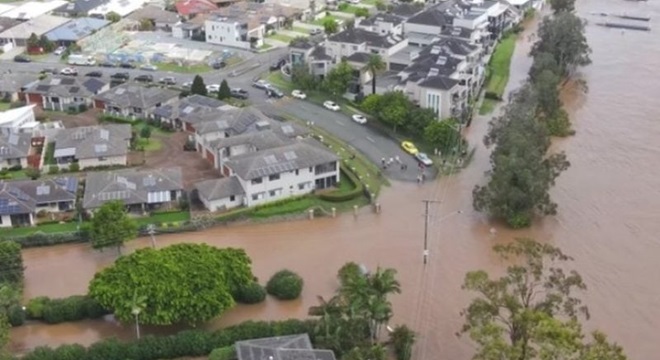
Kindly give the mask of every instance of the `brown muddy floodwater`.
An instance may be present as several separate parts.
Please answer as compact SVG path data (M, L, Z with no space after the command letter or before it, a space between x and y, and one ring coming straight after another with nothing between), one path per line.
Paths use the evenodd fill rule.
M660 349L657 333L660 328L660 218L660 101L660 83L656 74L660 66L660 39L653 32L617 31L589 25L588 36L593 52L593 64L582 73L590 87L587 95L568 88L565 98L577 132L576 136L556 142L555 148L566 152L573 166L560 177L552 194L559 206L559 215L538 221L531 230L513 232L493 223L471 209L471 190L485 178L483 174L489 167L488 152L480 142L487 129L487 119L477 119L467 131L468 139L478 148L471 166L460 174L423 186L396 183L381 195L383 211L379 216L364 208L356 220L351 215L308 221L214 228L203 232L158 237L159 246L180 242L204 242L218 246L244 247L253 260L255 273L263 280L281 268L289 268L305 276L305 290L301 301L279 303L271 299L261 305L237 307L208 326L215 328L249 319L280 319L305 316L308 307L316 303L316 295L328 295L335 289L335 271L348 260L363 263L370 267L383 266L398 268L404 292L394 298L395 316L392 323L407 323L421 333L415 359L468 359L472 351L469 341L454 335L461 325L460 311L471 297L459 289L465 272L480 268L496 271L504 267L489 251L494 243L508 241L515 237L528 236L557 245L576 259L575 268L582 273L590 289L584 296L593 316L586 327L601 329L624 346L631 360L656 359ZM93 274L114 261L114 253L97 253L82 245L70 245L24 251L26 270L25 299L42 295L58 297L84 293ZM105 319L52 326L36 325L17 328L12 331L13 348L19 351L39 346L78 342L86 345L107 336L132 338L132 329ZM651 15L653 28L660 15L660 6L657 2L637 3L618 0L580 0L580 13L591 22L602 20L592 16L591 11ZM529 34L525 34L517 46L509 88L515 88L525 77L528 66ZM423 211L422 199L442 199L443 203L433 209L430 231L430 263L422 267ZM148 246L145 239L130 243L129 248Z

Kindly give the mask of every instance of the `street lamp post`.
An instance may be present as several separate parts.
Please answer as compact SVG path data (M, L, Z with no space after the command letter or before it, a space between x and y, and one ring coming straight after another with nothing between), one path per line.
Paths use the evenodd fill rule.
M136 332L136 336L138 340L140 339L140 335L139 316L141 312L141 311L140 307L136 306L134 306L132 310L132 314L133 314L135 318Z
M151 239L152 248L156 249L155 232L155 228L154 224L149 224L147 227L147 233L150 235Z

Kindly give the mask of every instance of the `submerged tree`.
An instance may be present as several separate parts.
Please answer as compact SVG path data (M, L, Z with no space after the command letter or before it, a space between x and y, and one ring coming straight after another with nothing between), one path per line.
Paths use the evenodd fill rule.
M111 201L102 205L99 209L95 211L88 229L92 244L93 249L103 249L109 247L116 247L120 254L121 248L125 242L134 238L138 235L137 226L135 220L129 217L122 201Z
M571 12L575 10L575 0L550 0L550 5L552 9L555 14L561 12Z
M593 334L593 342L585 342L579 319L588 318L588 310L573 292L587 289L577 271L565 271L560 265L572 259L553 246L536 242L530 239L519 239L511 244L494 246L494 250L504 260L511 260L514 264L507 267L506 274L499 278L492 278L483 270L467 272L463 288L479 294L462 313L466 320L460 334L467 334L477 345L477 352L472 359L487 360L530 360L534 359L603 360L622 360L626 358L618 345L608 343L604 335L597 333Z
M577 67L589 65L591 62L590 57L591 49L588 44L585 33L585 24L587 23L572 12L561 12L551 17L545 17L539 26L538 33L538 40L532 48L531 55L535 57L543 53L550 54L553 56L559 70L557 74L561 77L569 76Z

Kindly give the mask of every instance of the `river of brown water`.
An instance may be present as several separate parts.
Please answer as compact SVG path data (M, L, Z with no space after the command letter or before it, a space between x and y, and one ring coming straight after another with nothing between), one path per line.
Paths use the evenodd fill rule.
M328 295L336 288L335 272L344 262L353 260L373 268L380 265L398 269L404 292L394 298L395 316L392 323L407 323L422 333L415 354L416 359L468 359L473 349L469 341L454 335L461 325L460 311L471 297L459 289L465 272L480 268L498 272L503 267L490 250L493 244L524 236L555 244L575 258L575 268L581 272L589 288L584 297L593 317L587 324L588 329L599 328L625 347L630 359L643 360L656 358L660 351L657 335L660 325L660 283L653 279L660 274L660 147L660 101L660 82L655 74L660 67L660 39L652 33L614 30L594 26L592 22L604 20L589 14L593 12L612 12L654 16L651 27L660 15L660 3L637 3L615 0L580 0L579 12L592 23L587 27L593 62L582 74L589 84L588 95L569 87L564 97L577 134L573 137L557 141L553 148L566 152L572 165L559 179L551 194L559 206L559 215L538 221L529 231L510 231L474 212L471 205L471 191L489 167L488 152L480 142L487 129L487 119L477 119L467 131L468 139L478 147L473 161L462 173L424 186L395 183L381 195L383 212L377 215L364 208L356 219L351 215L307 221L216 228L201 232L157 237L159 246L180 242L205 242L218 246L244 247L253 260L255 273L263 280L285 266L303 275L306 285L302 299L281 304L271 299L260 305L236 307L207 327L215 328L249 319L280 319L305 316L308 307L317 303L316 295ZM93 274L116 259L114 252L98 253L81 244L25 250L26 279L25 298L43 295L58 297L84 293ZM29 325L13 329L12 336L14 350L19 351L42 345L73 343L89 344L109 335L127 339L133 338L133 328L105 319L51 326ZM519 42L513 59L510 89L514 88L526 77L530 39L527 32ZM428 266L422 266L423 199L443 200L432 208L429 243L430 259ZM130 243L128 250L148 245L148 240L144 239ZM167 333L175 329L145 329L149 332Z

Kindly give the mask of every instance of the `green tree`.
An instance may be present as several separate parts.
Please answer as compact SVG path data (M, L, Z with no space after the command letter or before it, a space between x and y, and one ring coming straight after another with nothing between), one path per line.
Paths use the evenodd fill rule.
M440 121L436 121L429 124L424 131L424 138L427 143L441 151L441 153L446 154L450 153L461 141L461 135L459 131L459 127L460 125L457 120L452 118Z
M554 13L556 14L560 12L573 12L575 9L575 0L550 0L550 5Z
M420 137L424 136L426 128L431 124L438 121L437 116L433 109L426 108L416 107L411 104L411 109L408 113L407 119L403 125L406 132L411 135L416 137Z
M29 178L33 180L35 180L39 178L42 174L41 170L37 168L31 167L27 167L25 170L25 175Z
M557 177L570 165L563 153L547 155L550 143L546 127L536 119L536 114L538 103L531 86L527 85L512 95L509 103L505 108L504 114L491 122L491 128L485 140L486 145L496 144L491 156L492 171L488 172L489 178L485 186L476 186L473 192L473 205L476 210L486 212L491 216L506 220L510 226L517 228L529 226L535 214L544 215L555 214L557 206L550 198L549 191Z
M376 0L375 5L376 9L379 11L385 11L387 8L387 6L383 0Z
M559 76L554 73L550 70L545 70L538 75L535 82L533 84L538 101L538 109L544 117L554 117L559 109L560 110L562 105L559 96L559 86L560 80Z
M21 248L18 242L10 241L4 241L0 240L0 284L4 283L17 284L23 283L24 269Z
M39 36L32 32L27 41L27 46L30 47L38 47L39 45Z
M372 94L365 97L360 104L360 108L367 113L374 116L377 116L379 110L382 103L383 96L376 94Z
M379 73L386 69L387 65L385 63L382 59L380 55L376 54L370 54L366 67L372 76L372 94L376 94L376 78Z
M354 348L342 357L342 360L385 360L387 357L387 351L383 346L379 344L374 345L369 347L358 347Z
M325 33L329 35L337 32L339 27L335 19L331 17L326 17L328 18L325 18L322 24L322 25L324 29Z
M106 19L111 22L114 23L116 23L120 21L121 20L121 16L118 13L114 12L110 12L106 14Z
M313 90L317 88L318 81L310 72L307 64L303 63L292 65L291 74L292 82L295 86L301 90Z
M390 342L393 346L394 351L397 360L410 360L412 357L412 348L415 342L416 335L411 329L404 325L399 325L394 328L389 337Z
M144 298L144 305L139 315L140 324L166 325L184 322L191 324L195 324L207 321L221 314L235 304L231 294L240 288L252 282L251 261L242 249L220 249L204 244L177 244L161 249L145 248L120 258L110 267L96 274L89 287L89 295L107 309L111 309L117 318L125 322L134 322L132 299L135 293Z
M303 284L303 279L295 273L289 270L284 269L279 271L272 276L267 283L266 288L267 293L272 295L281 300L292 300L298 298L302 292Z
M561 73L558 65L553 55L549 53L541 52L542 53L537 53L534 57L532 65L529 72L529 77L531 82L535 82L540 74L545 71L550 71L555 74L559 74Z
M220 86L218 93L218 99L223 100L227 99L231 97L231 90L229 86L227 80L223 79Z
M45 52L49 53L55 50L56 45L49 39L45 35L41 35L39 39L39 45L43 50Z
M9 353L6 348L9 342L10 338L10 325L6 316L5 313L0 313L0 359L5 359L5 358L9 359Z
M199 95L206 96L208 92L205 83L203 79L200 75L196 75L193 80L192 85L191 83L190 93Z
M388 92L382 95L381 102L381 106L379 110L378 118L384 123L393 127L394 131L400 126L404 124L412 108L411 103L405 94L400 91L396 91L392 92Z
M140 129L140 137L148 140L150 139L152 131L150 126L146 125Z
M341 61L339 64L329 71L324 80L322 84L322 88L327 92L331 94L335 97L341 96L347 91L350 84L353 79L353 70L349 64L345 61Z
M591 49L588 44L585 34L585 24L587 23L572 12L561 12L553 17L545 17L539 26L538 33L539 40L532 47L531 55L535 57L542 53L552 54L559 69L558 75L563 77L569 75L578 67L587 65L591 63L590 57Z
M485 360L586 359L593 354L600 360L621 360L625 358L617 345L608 344L604 338L596 333L594 343L584 343L579 320L588 316L588 311L579 298L574 296L574 291L587 289L577 271L565 271L560 265L572 259L553 246L536 242L530 239L518 239L513 243L495 246L494 251L504 260L511 260L514 264L508 266L504 277L492 278L483 270L466 273L463 289L479 294L462 313L465 319L461 334L467 334L478 345L473 359Z
M357 17L362 17L364 18L369 17L370 14L368 9L366 8L362 8L362 7L355 10L354 15Z
M153 31L155 27L155 26L151 19L145 18L139 20L139 31Z
M99 209L95 211L91 221L89 230L93 249L102 249L115 246L120 254L121 252L121 246L127 241L136 237L138 233L135 221L129 217L121 201L111 201L102 205Z

